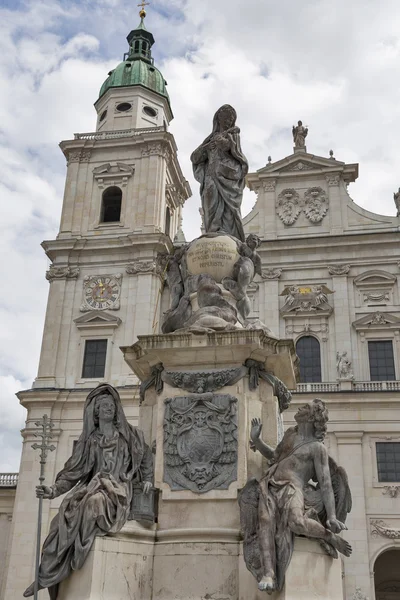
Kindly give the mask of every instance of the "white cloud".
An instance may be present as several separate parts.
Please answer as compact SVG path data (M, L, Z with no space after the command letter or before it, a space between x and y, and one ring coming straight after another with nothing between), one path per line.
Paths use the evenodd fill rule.
M213 113L222 103L230 102L237 109L243 149L253 170L264 166L270 154L275 161L292 152L291 125L300 118L309 125L308 150L326 157L332 147L338 160L360 163L360 179L348 190L356 202L371 210L394 215L393 191L399 187L398 165L399 159L400 88L396 84L400 77L400 15L395 0L382 0L377 11L375 0L305 0L301 2L264 0L218 0L158 0L149 7L146 26L154 33L156 63L166 77L175 118L171 130L177 138L180 160L186 177L190 180L194 194L184 212L184 226L188 239L198 234L198 187L191 174L190 153L210 132ZM0 389L0 448L3 460L0 470L15 469L20 441L18 416L5 418L5 407L20 410L12 394L19 388L29 386L36 374L48 286L44 277L47 261L39 242L56 236L61 207L66 163L56 144L61 140L71 138L75 131L93 131L95 123L94 101L107 72L117 64L127 47L125 37L140 19L123 0L84 1L26 0L24 10L0 9L0 87L8 91L0 95L0 198L2 209L0 224L0 249L4 258L1 280L7 292L0 297L1 340L0 369L5 378ZM243 212L249 211L254 203L254 195L246 191Z

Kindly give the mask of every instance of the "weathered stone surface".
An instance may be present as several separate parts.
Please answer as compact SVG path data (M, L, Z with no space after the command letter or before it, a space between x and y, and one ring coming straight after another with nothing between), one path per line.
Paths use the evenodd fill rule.
M232 237L225 235L218 235L216 236L203 236L195 240L189 247L187 253L187 268L189 273L193 275L199 275L203 273L209 274L216 282L220 283L224 277L232 277L233 267L239 257L236 241Z
M203 493L213 489L227 489L230 483L236 479L237 473L237 399L230 395L206 393L183 397L169 398L165 400L164 427L164 481L168 483L173 490L187 489L197 493Z

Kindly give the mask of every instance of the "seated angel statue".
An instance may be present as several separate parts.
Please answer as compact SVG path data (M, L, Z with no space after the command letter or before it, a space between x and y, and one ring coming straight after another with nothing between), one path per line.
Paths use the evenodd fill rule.
M271 464L260 483L255 479L249 480L239 497L241 523L244 541L244 556L247 567L257 579L259 589L270 593L283 587L285 574L291 559L295 535L316 538L330 556L337 558L337 551L349 557L352 550L349 543L338 535L346 527L344 522L351 509L351 495L345 471L330 457L323 443L327 428L328 412L322 400L316 399L298 409L295 418L297 425L288 429L275 450L263 442L260 437L262 425L259 419L252 419L251 436L251 448L259 451Z
M82 567L96 537L119 532L130 515L134 483L143 483L143 493L149 493L153 483L153 461L149 446L145 443L142 431L130 425L125 417L118 391L109 384L102 384L90 392L85 402L83 417L83 431L72 454L58 475L53 486L36 486L36 496L51 499L67 493L60 506L58 513L52 520L49 533L43 545L39 575L39 589L48 588L51 600L56 600L60 582L67 578L71 572ZM24 592L24 598L34 595L34 582Z

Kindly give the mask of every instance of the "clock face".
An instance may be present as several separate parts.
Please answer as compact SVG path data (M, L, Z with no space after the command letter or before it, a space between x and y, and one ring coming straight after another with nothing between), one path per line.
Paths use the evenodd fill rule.
M84 304L86 304L86 310L97 310L112 309L114 310L119 308L120 286L121 275L119 274L116 276L97 276L93 277L87 276L84 282Z

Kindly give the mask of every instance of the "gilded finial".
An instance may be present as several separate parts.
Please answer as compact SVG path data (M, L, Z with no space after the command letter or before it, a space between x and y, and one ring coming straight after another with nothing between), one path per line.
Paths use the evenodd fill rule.
M141 18L142 19L146 17L146 12L144 7L150 4L149 2L145 2L145 0L141 0L143 1L139 4L138 3L138 7L141 7L141 9L139 13L139 15Z

